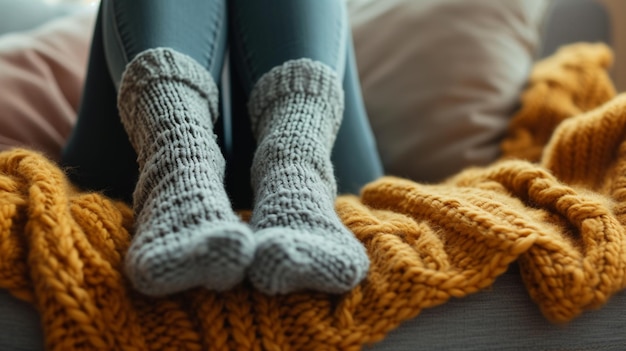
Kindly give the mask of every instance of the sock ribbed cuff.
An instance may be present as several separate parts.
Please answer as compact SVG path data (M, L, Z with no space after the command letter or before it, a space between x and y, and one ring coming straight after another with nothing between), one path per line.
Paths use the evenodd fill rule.
M219 95L217 86L209 72L191 57L168 48L157 48L144 51L136 56L127 66L122 77L118 97L118 107L121 114L134 117L123 121L130 129L137 129L136 125L146 123L141 118L144 114L136 113L145 94L151 94L150 89L157 89L158 84L169 83L181 84L186 87L188 92L196 93L201 103L206 104L211 117L209 129L218 117L218 103ZM152 103L159 100L148 98ZM132 139L133 145L138 145Z
M343 113L343 91L340 80L336 72L324 63L306 58L288 61L264 74L255 85L251 93L248 109L250 114L252 130L257 139L261 139L266 133L268 125L274 124L272 116L267 117L267 111L273 109L274 105L288 98L300 95L310 98L317 99L333 109L332 111L328 111L328 115L334 117L332 135L336 134L340 126Z

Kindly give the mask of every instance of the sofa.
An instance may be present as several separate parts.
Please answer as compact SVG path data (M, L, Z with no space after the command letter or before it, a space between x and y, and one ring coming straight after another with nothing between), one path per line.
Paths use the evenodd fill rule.
M490 94L497 90L499 98L508 103L494 107L478 106L476 115L459 119L457 115L440 116L436 121L416 122L410 134L421 142L409 145L411 149L425 150L420 159L404 145L398 145L399 131L390 124L395 123L402 129L408 129L402 108L426 110L442 106L442 102L421 100L417 107L404 96L397 96L398 72L392 67L380 63L381 54L396 66L409 67L409 63L402 64L404 58L414 64L415 58L403 56L377 46L385 37L376 37L374 32L382 32L374 26L387 23L401 14L395 5L403 1L375 2L363 0L348 0L365 100L387 173L404 177L420 182L436 182L451 176L463 168L489 164L499 156L498 143L506 132L508 118L515 113L524 84L533 63L552 54L565 44L583 41L605 43L614 48L618 47L617 41L626 39L617 36L613 4L609 1L577 0L560 0L548 1L529 11L534 29L513 33L521 44L515 47L499 38L494 40L502 48L515 50L529 57L518 66L489 67L509 74L487 89ZM453 299L442 305L427 309L388 334L382 341L365 347L364 350L510 350L626 350L626 291L619 292L598 310L588 312L565 324L554 324L543 316L524 288L518 266L514 263L489 288L460 299ZM18 2L0 0L0 34L27 33L41 33L51 21L70 16L81 19L73 24L88 25L93 18L94 8L87 5L69 4L45 5L33 0ZM38 313L31 306L0 289L0 350L43 350L44 344ZM60 116L51 126L41 121L44 113L34 116L31 122L22 124L20 128L38 129L37 141L0 139L5 144L36 146L54 160L73 122L71 117L79 100L79 90L65 94L65 107L55 114ZM72 82L80 82L83 77L80 69L86 63L85 51L75 55L76 69L71 75ZM449 16L453 19L463 14L456 14L460 1L451 1ZM434 85L414 88L422 96L439 88ZM426 1L413 11L432 10L433 3ZM83 34L75 40L84 50L87 36ZM442 126L438 120L456 120L454 127ZM621 82L620 66L612 71L616 82ZM492 27L487 27L476 31L479 35ZM393 105L398 109L390 109L390 99L395 99ZM425 29L435 24L422 22ZM380 76L386 71L392 78ZM503 16L503 22L514 20ZM397 35L390 29L388 35ZM407 31L400 27L396 31Z

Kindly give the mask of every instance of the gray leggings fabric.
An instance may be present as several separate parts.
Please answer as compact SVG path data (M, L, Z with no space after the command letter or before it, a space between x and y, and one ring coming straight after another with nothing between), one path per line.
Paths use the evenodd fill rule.
M62 162L73 180L81 187L104 191L110 195L129 200L136 177L135 154L128 142L119 138L125 135L115 108L103 104L115 105L115 92L126 64L141 51L157 47L170 47L190 56L203 65L222 88L222 117L215 129L227 161L226 186L236 208L248 208L250 204L249 169L255 147L246 110L246 102L254 84L266 71L289 60L306 57L323 62L334 69L342 77L345 96L344 117L332 155L340 193L356 193L365 184L383 175L382 167L363 104L344 1L334 0L104 0L101 4L92 45L85 89L78 122L63 153Z

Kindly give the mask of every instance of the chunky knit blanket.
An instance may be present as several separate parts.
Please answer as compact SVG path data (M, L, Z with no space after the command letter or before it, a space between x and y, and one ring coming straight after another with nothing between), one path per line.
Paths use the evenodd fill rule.
M342 297L314 292L268 297L245 285L223 294L198 289L157 300L132 291L122 272L122 258L129 244L133 218L128 206L98 194L77 192L56 165L34 151L16 150L0 154L0 287L33 304L40 312L48 350L359 350L363 345L381 340L389 331L428 308L444 303L452 297L463 297L488 287L516 260L529 294L549 320L565 323L586 310L601 307L616 291L626 288L626 96L617 96L606 71L613 57L606 46L580 44L564 48L554 56L537 64L503 147L505 158L488 167L468 169L440 184L426 185L388 176L366 186L359 197L342 196L335 205L342 220L366 246L372 264L366 281Z

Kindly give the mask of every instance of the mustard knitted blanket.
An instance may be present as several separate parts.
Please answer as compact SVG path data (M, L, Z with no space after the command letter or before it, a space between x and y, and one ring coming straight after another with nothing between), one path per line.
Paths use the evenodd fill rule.
M564 323L586 310L602 306L614 293L626 287L626 96L616 96L606 70L613 58L606 46L581 44L568 47L535 67L520 110L512 122L510 134L503 146L506 158L486 168L469 169L440 184L424 185L388 176L366 186L360 197L342 196L335 205L343 221L366 246L372 263L368 278L354 290L340 297L311 292L269 298L244 285L222 294L197 289L159 300L133 293L122 273L122 258L129 243L133 217L128 207L97 194L76 192L60 169L41 155L24 149L0 153L0 287L33 304L41 315L48 350L359 350L363 345L381 340L388 332L426 308L485 289L514 261L518 261L528 292L548 319Z

